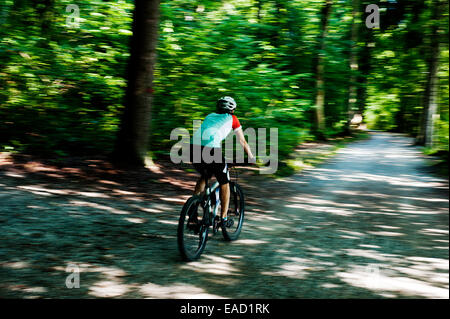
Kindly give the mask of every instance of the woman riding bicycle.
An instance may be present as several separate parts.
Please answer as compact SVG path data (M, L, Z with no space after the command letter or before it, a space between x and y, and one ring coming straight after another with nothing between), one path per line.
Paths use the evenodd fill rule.
M236 107L236 101L228 95L218 100L216 106L216 112L206 116L201 126L194 134L191 144L191 152L193 160L193 166L201 175L196 184L194 192L194 196L198 196L204 191L207 180L213 175L215 176L220 185L221 217L220 227L230 227L230 222L227 217L230 196L229 177L228 167L222 154L221 143L233 129L242 146L247 154L249 162L255 162L255 159L248 144L245 139L240 122L234 114Z

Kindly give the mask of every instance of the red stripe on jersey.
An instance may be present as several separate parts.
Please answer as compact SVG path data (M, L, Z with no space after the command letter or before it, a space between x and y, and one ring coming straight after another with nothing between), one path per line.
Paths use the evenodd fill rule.
M234 115L232 115L232 129L235 130L241 127L240 123L236 116Z

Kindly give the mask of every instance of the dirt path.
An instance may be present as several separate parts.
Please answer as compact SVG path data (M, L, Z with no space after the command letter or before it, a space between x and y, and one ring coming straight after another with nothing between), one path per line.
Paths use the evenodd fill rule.
M230 244L223 241L219 234L210 240L202 258L197 262L183 263L176 248L176 229L179 210L193 185L195 175L173 170L169 173L154 170L152 174L138 172L125 178L106 168L102 174L94 174L99 164L92 161L92 174L84 174L75 168L59 170L30 163L20 165L4 162L0 167L0 297L39 298L88 298L105 297L128 298L355 298L410 297L449 298L448 182L425 173L424 160L409 138L385 133L376 133L368 140L357 142L339 151L337 156L319 167L288 178L274 181L259 177L249 177L244 185L248 200L247 214L240 240ZM66 285L67 267L70 263L80 268L80 288L67 289Z

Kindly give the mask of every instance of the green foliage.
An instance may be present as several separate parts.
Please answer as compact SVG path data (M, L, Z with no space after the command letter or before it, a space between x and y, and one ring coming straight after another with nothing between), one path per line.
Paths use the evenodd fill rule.
M10 12L2 29L0 48L0 85L2 89L0 95L0 141L11 148L47 155L54 154L61 156L72 153L96 153L99 149L111 147L118 124L118 116L122 103L125 85L124 74L130 31L132 5L125 1L106 2L98 1L79 1L81 22L79 28L71 28L66 23L66 6L73 1L55 1L55 6L46 8L52 15L50 31L44 30L38 18L37 10L39 2L27 2L27 9L20 13L23 17L22 21L17 21L10 3L0 9Z
M287 158L298 143L313 139L316 84L315 64L319 54L323 54L325 66L325 111L327 131L322 133L329 138L346 130L350 77L349 61L351 46L352 9L350 1L335 1L332 6L324 52L319 52L318 38L320 34L321 9L325 2L321 0L279 0L275 1L239 0L208 1L162 0L152 114L150 149L155 156L166 156L174 142L169 140L171 130L177 127L192 129L192 120L201 119L213 110L218 96L231 95L238 101L237 115L244 127L279 128L279 152L282 160L287 160L279 166L289 168ZM43 155L61 157L76 154L109 153L112 149L123 109L133 5L132 0L100 1L80 0L76 2L80 10L79 27L71 27L66 20L69 15L65 8L74 1L7 0L0 2L0 145L4 150L31 152ZM429 4L431 0L424 1L414 0L407 4L403 2L380 2L380 7L386 9L381 17L382 29L369 31L364 25L364 6L370 2L361 1L360 40L357 45L359 57L367 60L361 61L356 86L361 93L358 104L371 128L402 131L414 134L418 132L427 67L427 36L431 25ZM442 42L440 70L439 116L436 120L435 148L448 149L448 39ZM447 10L441 23L449 25ZM446 26L443 38L449 33Z

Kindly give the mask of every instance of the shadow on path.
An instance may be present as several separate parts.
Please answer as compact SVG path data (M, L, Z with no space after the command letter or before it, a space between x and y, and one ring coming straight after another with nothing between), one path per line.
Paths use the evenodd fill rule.
M244 228L239 241L227 243L218 234L210 240L201 259L195 262L183 263L179 257L176 245L176 230L179 211L193 188L195 176L169 167L154 167L151 172L142 171L127 175L90 173L83 177L71 175L60 177L61 171L45 172L39 175L17 165L3 165L0 171L0 230L3 236L0 246L0 296L27 298L84 298L107 297L130 298L388 298L401 297L448 298L448 182L424 173L424 160L408 138L395 134L375 133L370 140L357 142L340 151L336 157L319 167L291 177L277 180L251 177L242 180L248 203ZM68 264L80 268L80 289L67 289Z

